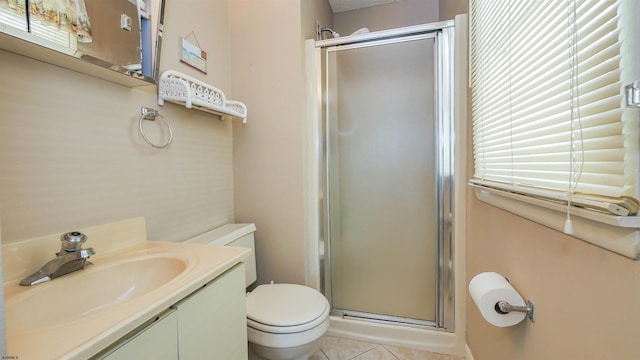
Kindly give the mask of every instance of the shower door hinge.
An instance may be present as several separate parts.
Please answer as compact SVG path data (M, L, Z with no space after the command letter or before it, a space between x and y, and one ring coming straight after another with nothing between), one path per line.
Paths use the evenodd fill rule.
M626 86L625 87L626 101L627 107L640 107L640 79Z

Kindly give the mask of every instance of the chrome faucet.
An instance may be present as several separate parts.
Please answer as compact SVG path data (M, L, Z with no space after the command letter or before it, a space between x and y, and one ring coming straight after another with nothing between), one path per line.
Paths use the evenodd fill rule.
M96 254L93 248L82 249L82 244L87 240L87 236L77 231L66 233L61 236L61 250L57 253L55 258L47 263L34 273L21 281L19 285L26 286L31 286L48 281L75 271L80 270L92 263L85 261L91 256Z

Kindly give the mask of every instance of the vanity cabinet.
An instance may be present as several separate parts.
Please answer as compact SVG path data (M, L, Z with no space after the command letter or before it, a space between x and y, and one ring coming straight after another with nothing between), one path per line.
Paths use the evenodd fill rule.
M97 357L107 360L151 359L162 360L175 360L179 358L177 335L178 320L176 312L172 308L154 320L151 324L136 331L131 335L115 344L111 349L109 354L103 357Z
M247 349L245 274L244 264L240 263L177 303L158 317L150 324L128 335L120 340L96 357L100 359L116 360L125 359L206 359L247 360Z
M190 360L207 359L246 360L248 355L246 310L245 268L242 263L201 289L195 294L185 299L177 304L178 328L178 339L180 358Z

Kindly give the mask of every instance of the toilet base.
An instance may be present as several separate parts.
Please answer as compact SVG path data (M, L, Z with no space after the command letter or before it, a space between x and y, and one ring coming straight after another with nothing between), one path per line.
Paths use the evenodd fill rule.
M276 348L264 346L252 343L249 343L249 360L305 360L307 359L320 349L322 338L320 338L310 343L294 347L280 348Z

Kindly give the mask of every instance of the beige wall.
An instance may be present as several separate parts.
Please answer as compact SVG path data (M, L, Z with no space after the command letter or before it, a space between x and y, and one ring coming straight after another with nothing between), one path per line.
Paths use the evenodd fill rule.
M478 272L495 271L509 277L515 288L526 298L532 299L536 306L537 318L535 324L528 321L510 328L496 328L484 321L472 300L468 298L467 327L467 342L476 360L602 359L639 359L640 353L636 338L640 330L640 313L636 309L640 303L640 263L594 246L480 202L469 193L468 203L467 274L468 281Z
M256 240L258 269L258 284L270 281L305 283L304 244L303 181L304 169L302 155L305 94L304 52L303 39L315 37L315 21L319 20L323 26L335 26L341 17L345 27L367 26L374 30L419 24L438 20L438 0L405 0L400 6L384 5L375 10L365 9L361 15L356 11L332 15L327 1L305 1L295 0L263 1L235 0L229 2L229 26L231 37L232 88L234 96L248 105L249 125L234 124L234 156L235 222L254 222L257 226Z
M640 313L636 310L640 303L640 263L592 245L478 201L469 189L467 204L467 283L479 272L495 271L507 276L523 297L534 301L536 309L536 323L526 321L513 327L499 328L492 326L483 319L471 298L467 296L467 342L475 360L531 360L602 359L640 359L640 351L636 338L640 331ZM473 165L471 159L467 167L471 176Z
M439 18L441 21L454 19L456 15L461 14L468 14L468 0L439 0Z
M231 86L230 53L229 45L231 41L228 26L228 3L232 0L217 0L197 1L193 0L179 1L165 0L164 34L160 72L167 70L176 70L210 84L222 90L228 99L239 100L233 96ZM185 38L193 44L199 44L207 53L207 71L206 75L184 64L179 62L179 37Z
M233 220L232 130L230 121L221 121L212 115L171 104L158 107L155 86L131 89L0 50L0 100L0 201L2 224L2 241L6 243L141 216L146 217L149 236L153 240L173 241L180 240ZM189 6L173 1L167 1L162 70L171 68L192 75L230 92L226 0L192 2ZM163 151L153 149L143 141L136 128L141 106L158 108L173 127L175 136L173 144ZM194 30L199 42L209 53L209 76L204 76L177 61L177 38ZM145 124L151 133L154 124Z
M328 5L316 0L314 6L298 0L261 1L243 0L229 1L233 87L234 94L248 105L249 125L234 124L235 217L237 222L256 222L256 249L258 272L258 284L270 281L301 283L305 282L304 254L303 185L302 181L303 169L302 148L305 95L304 51L303 42L304 37L315 38L315 20L326 21L329 13Z
M131 89L5 52L0 52L3 118L0 124L0 158L0 203L3 221L3 241L12 242L138 216L146 217L150 239L177 241L234 220L234 200L238 202L237 221L257 222L259 231L257 235L262 278L304 283L302 200L302 131L304 78L302 38L315 38L315 19L330 25L331 13L327 2L298 1L252 2L218 0L206 2L167 2L161 70L174 69L219 87L231 98L245 102L249 108L249 124L235 126L237 146L233 147L231 120L219 121L216 116L170 104L160 107L156 104L156 90L154 86ZM172 124L175 136L173 144L165 151L154 150L144 143L136 130L140 106L157 107ZM193 30L201 47L208 52L207 76L178 62L178 36L187 37ZM235 60L231 69L231 30L234 30ZM38 101L39 106L25 106L24 94ZM237 173L235 180L240 189L234 193L233 154L234 149ZM236 86L231 86L232 72Z
M371 31L376 31L435 22L439 20L439 0L404 0L402 1L349 11L334 14L333 23L333 29L343 36L348 35L361 28L366 27Z
M333 14L327 0L301 0L302 26L302 39L316 39L316 20L324 27L333 27Z

